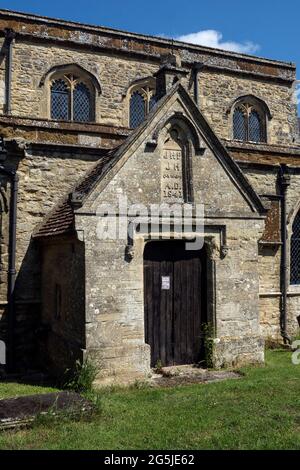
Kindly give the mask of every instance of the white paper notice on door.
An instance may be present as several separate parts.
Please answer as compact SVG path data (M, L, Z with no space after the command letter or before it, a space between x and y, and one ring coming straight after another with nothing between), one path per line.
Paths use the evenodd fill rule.
M161 279L161 289L164 290L169 290L170 288L170 276L162 276Z

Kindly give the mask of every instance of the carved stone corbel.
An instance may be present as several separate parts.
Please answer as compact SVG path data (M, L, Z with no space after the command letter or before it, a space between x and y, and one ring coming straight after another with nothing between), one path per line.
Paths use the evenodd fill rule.
M127 262L131 262L134 256L134 248L133 244L127 244L125 248L125 259Z
M221 259L223 259L227 256L229 249L228 245L224 245L226 244L222 245L221 244L220 251L220 255Z

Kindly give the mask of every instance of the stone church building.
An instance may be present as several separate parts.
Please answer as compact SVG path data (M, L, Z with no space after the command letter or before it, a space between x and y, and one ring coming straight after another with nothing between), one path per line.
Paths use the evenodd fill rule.
M0 10L0 230L0 340L6 344L7 370L44 368L59 375L77 359L92 358L99 365L99 378L106 383L146 377L154 365L201 363L205 356L205 329L213 338L213 360L216 367L264 362L265 339L289 343L300 327L300 145L295 94L296 72L294 64L240 54L149 36L4 10ZM158 211L155 224L151 224L147 214L140 218L139 208L158 207L162 204L189 210L191 223L188 231L183 231L179 213ZM108 236L108 228L118 227L117 236Z

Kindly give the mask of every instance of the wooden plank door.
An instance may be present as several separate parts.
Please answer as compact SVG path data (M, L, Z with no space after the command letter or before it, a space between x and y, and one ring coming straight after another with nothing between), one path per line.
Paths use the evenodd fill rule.
M151 349L151 366L155 366L159 360L164 365L197 363L201 358L202 348L200 333L201 329L201 324L204 320L205 314L204 286L205 276L203 269L203 252L185 251L185 243L181 241L162 242L149 242L146 246L144 254L144 292L145 314L145 338Z
M179 251L174 261L174 293L173 312L174 344L173 348L174 352L174 364L191 364L199 362L201 358L202 347L201 336L201 324L204 319L204 309L205 311L204 298L202 272L202 264L199 252L189 251Z
M150 344L151 348L151 366L155 366L159 360L164 364L170 364L173 360L173 267L173 263L170 251L167 246L157 242L150 242L146 247L144 257L144 284L145 318L145 333L146 343Z

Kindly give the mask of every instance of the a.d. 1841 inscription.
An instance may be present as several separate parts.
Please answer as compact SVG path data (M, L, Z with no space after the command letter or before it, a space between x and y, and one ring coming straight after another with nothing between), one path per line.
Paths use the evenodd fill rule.
M182 170L182 150L180 149L164 148L161 162L161 182L162 200L170 202L182 202L183 198Z

